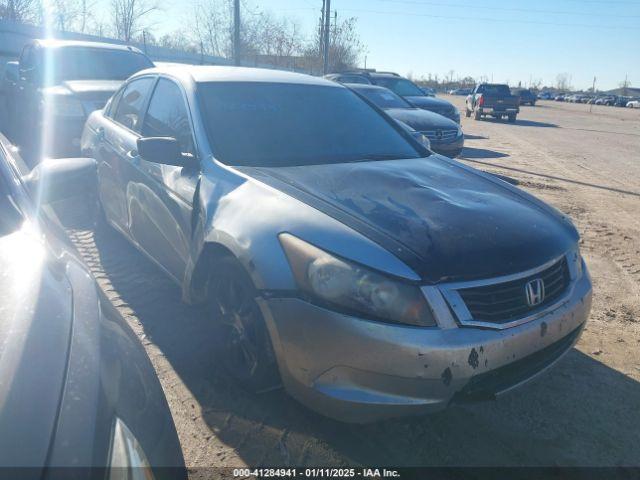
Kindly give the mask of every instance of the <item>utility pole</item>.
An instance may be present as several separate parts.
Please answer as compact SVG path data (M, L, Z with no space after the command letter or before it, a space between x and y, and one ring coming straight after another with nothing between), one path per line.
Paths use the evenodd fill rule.
M233 44L234 64L239 67L240 64L241 47L240 44L240 0L234 0L234 25Z
M592 113L593 103L595 99L595 90L596 78L594 75L592 87L592 92L594 96L590 104L590 107L589 112Z
M324 46L324 30L325 6L326 0L323 0L323 3L321 11L321 16L319 22L319 43L318 48L319 58L323 58Z
M325 22L324 31L324 35L323 42L324 40L323 55L323 73L326 74L330 72L328 72L329 66L329 49L330 27L331 15L330 8L330 4L331 0L325 0L325 5L324 18Z

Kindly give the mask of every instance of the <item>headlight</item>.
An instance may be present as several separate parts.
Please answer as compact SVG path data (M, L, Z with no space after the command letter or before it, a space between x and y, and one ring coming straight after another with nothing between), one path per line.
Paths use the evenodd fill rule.
M69 95L54 95L56 96L45 97L44 102L47 102L42 107L44 113L50 115L74 117L84 117L84 111L81 103L75 98Z
M151 467L139 443L127 426L117 417L114 427L114 430L112 439L109 466L109 480L153 480L154 478Z
M417 326L436 326L430 309L419 287L393 279L362 266L336 257L289 234L284 233L279 236L298 285L305 293L322 302L342 308L350 312L356 312L383 320Z
M579 245L577 245L569 255L569 259L574 273L575 279L577 280L581 278L583 274L583 260L581 254Z

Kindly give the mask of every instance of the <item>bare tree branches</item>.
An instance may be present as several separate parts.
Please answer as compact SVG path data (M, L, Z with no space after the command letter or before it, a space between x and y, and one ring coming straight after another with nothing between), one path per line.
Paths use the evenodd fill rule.
M356 27L357 18L350 17L332 26L330 31L329 48L329 71L338 71L355 67L359 64L360 58L366 49L360 40ZM305 47L304 51L307 59L311 63L311 71L319 71L320 58L317 52L321 51L320 44L321 43L320 32L317 32L316 36L313 42Z
M159 9L158 4L153 0L111 0L113 29L117 38L128 42L137 34L142 30L144 20L153 12Z
M0 0L0 19L5 19L25 23L37 23L40 18L40 2L37 0Z
M571 75L567 73L561 73L557 75L556 80L556 88L561 91L569 91L572 89L571 84Z

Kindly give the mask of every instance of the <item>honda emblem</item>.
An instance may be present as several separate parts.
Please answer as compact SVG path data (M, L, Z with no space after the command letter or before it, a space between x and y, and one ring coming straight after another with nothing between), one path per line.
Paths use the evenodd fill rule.
M525 286L525 291L526 299L528 306L533 307L541 304L544 300L545 296L545 292L544 283L542 279L538 278L528 282Z

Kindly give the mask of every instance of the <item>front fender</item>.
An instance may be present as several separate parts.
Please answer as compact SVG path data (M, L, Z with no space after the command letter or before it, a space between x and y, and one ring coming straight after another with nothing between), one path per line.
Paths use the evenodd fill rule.
M195 278L193 274L201 262L201 258L208 246L219 246L232 253L244 266L258 289L291 291L297 288L286 257L278 238L279 233L288 232L325 250L391 275L413 281L419 281L419 276L394 255L371 240L324 213L280 191L234 169L213 162L204 170L198 194L198 205L194 210L195 225L192 250L194 254L185 276L185 288L190 289Z

